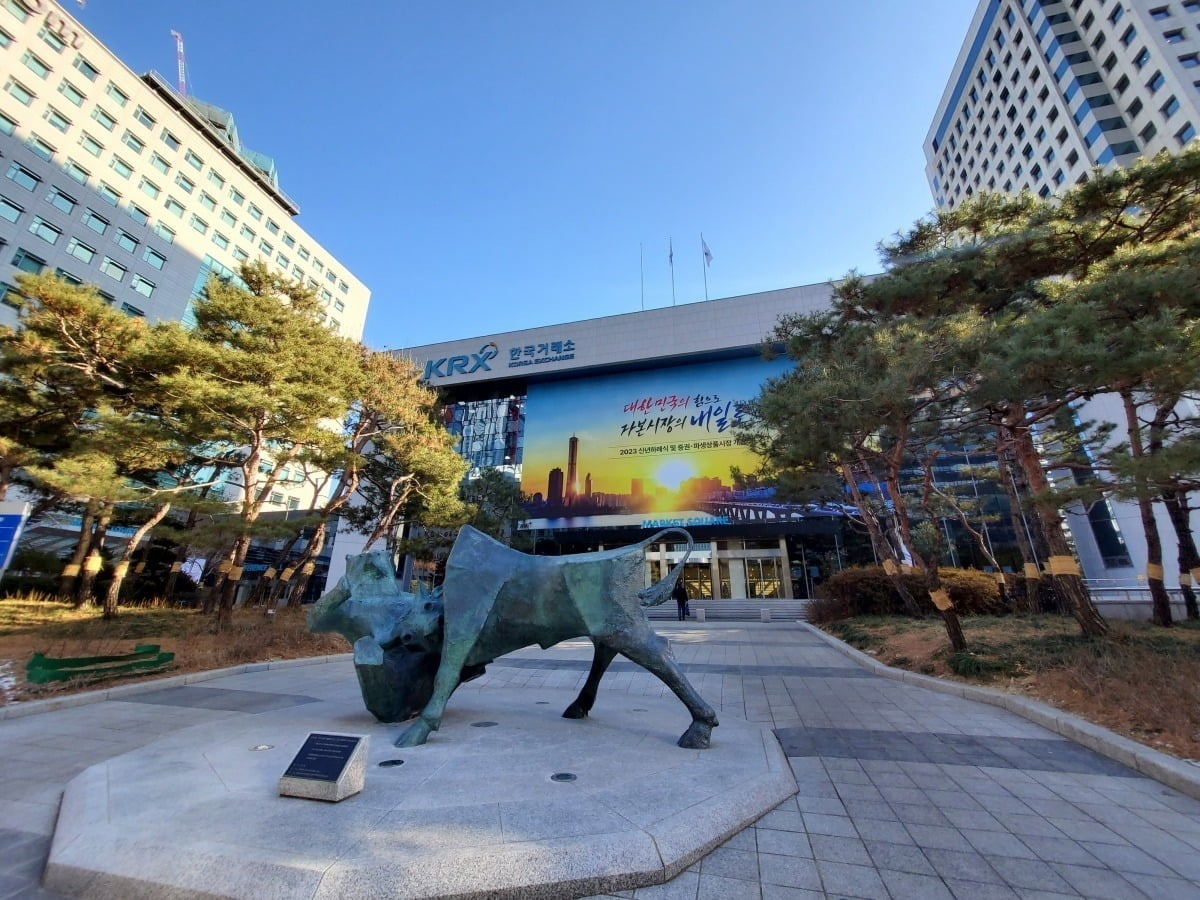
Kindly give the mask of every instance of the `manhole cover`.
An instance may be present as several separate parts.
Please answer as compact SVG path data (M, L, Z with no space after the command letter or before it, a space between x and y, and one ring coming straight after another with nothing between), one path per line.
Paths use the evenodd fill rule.
M496 726L499 723L492 721L482 721L471 723L471 727L483 728Z
M396 767L404 764L404 759L395 758L393 759L386 759L378 763L378 766L385 768Z
M559 772L561 773L556 773L551 776L551 781L562 782L568 782L576 780L577 776L575 774L567 772Z

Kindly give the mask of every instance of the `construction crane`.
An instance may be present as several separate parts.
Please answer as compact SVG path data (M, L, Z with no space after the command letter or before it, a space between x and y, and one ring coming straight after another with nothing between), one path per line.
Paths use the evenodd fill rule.
M185 59L183 37L178 31L172 30L171 34L175 40L176 46L178 78L178 88L181 95L187 96L187 90L185 72Z

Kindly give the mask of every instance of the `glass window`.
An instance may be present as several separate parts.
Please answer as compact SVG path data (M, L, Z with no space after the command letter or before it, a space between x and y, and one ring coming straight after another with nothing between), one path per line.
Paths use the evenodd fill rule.
M110 166L123 178L129 178L132 174L133 170L131 165L119 157L114 155Z
M340 300L335 300L334 305L335 310L339 312L344 312L345 308L344 302Z
M295 245L295 239L289 234L285 233L282 238L284 246L288 248L293 248Z
M27 140L27 144L32 151L36 155L45 160L51 161L56 151L55 147L37 135L32 133Z
M255 205L251 204L248 208L248 211L251 217L256 220L261 220L262 216L262 210Z
M1200 66L1200 55L1194 53L1188 54L1179 57L1179 61L1184 68L1192 68Z
M197 215L193 214L190 219L189 223L193 229L202 234L207 233L209 227L208 223Z
M195 185L192 181L181 173L178 173L175 179L175 183L187 193L190 194L193 192Z
M60 85L58 90L69 102L78 107L82 105L84 99L84 94L70 82L64 79Z
M1165 84L1165 79L1161 72L1156 72L1147 83L1147 87L1152 94L1156 92Z
M35 216L29 228L30 232L50 244L55 244L62 234L61 229L48 222L40 217Z
M276 261L284 271L290 266L290 260L286 255L281 252L276 255Z
M75 285L79 285L83 284L82 279L62 268L56 267L55 272L56 277L69 283Z
M150 298L155 290L155 284L142 276L138 274L134 274L130 283L133 290L145 297Z
M106 111L99 107L96 107L93 113L93 118L100 126L106 130L111 131L115 128L116 122L115 118Z
M252 242L256 239L256 235L255 231L245 224L243 224L240 230L240 235Z
M159 270L163 269L166 261L166 257L152 248L146 246L142 259L155 269Z
M51 106L47 108L44 117L50 126L63 133L67 132L71 126L71 120Z
M36 274L42 271L46 264L45 260L30 253L22 248L18 248L17 252L14 256L11 264L21 270L32 274Z
M1153 122L1149 122L1139 133L1139 136L1144 143L1147 143L1154 138L1157 133L1157 129Z
M122 138L122 142L136 154L140 154L146 145L131 132L126 130Z
M229 247L230 243L229 239L223 234L215 231L212 236L212 240L215 245L222 249L226 249Z
M1137 31L1134 25L1129 25L1121 37L1121 42L1124 46L1128 46L1137 37Z
M111 258L106 256L100 265L100 271L117 281L122 281L127 273L127 268Z
M276 236L279 232L279 225L272 220L268 219L266 226L269 233Z
M5 197L0 195L0 218L15 224L24 210L24 208Z
M150 165L162 174L168 174L171 167L165 158L161 157L158 153L152 152L150 159Z
M1181 146L1186 144L1196 137L1196 130L1191 123L1188 123L1176 133L1175 137L1177 141Z
M122 249L134 254L140 242L137 239L123 230L118 229L114 239L118 246Z
M17 184L29 191L33 191L40 182L40 178L32 172L16 162L13 162L7 171L6 176Z
M1170 17L1170 12L1168 7L1160 7L1149 9L1150 16L1155 20L1162 20Z
M154 226L155 233L168 244L173 244L175 237L175 231L168 226L161 222L157 222Z
M134 119L147 128L153 128L156 122L155 118L148 113L143 107L139 106L134 110Z
M36 95L28 88L13 78L9 78L6 82L4 90L20 103L25 106L29 106Z
M245 262L249 260L249 255L245 250L240 247L235 247L233 253L234 258L239 262Z
M90 81L95 81L100 72L95 67L82 56L77 56L75 61L74 66L82 75Z
M1176 29L1165 32L1163 36L1167 43L1176 43L1184 41L1184 35L1182 29Z
M298 251L298 255L302 261L308 261L310 258L310 254L306 247L301 246Z
M86 184L90 176L90 172L72 159L69 159L65 168L67 175L81 184Z
M149 225L149 213L141 208L133 204L127 205L127 211L130 216L135 221L142 225Z
M28 18L30 14L28 10L15 0L3 0L2 6L20 21L25 22Z
M144 318L145 314L143 310L124 301L121 306L121 311L131 318Z
M207 176L209 181L220 190L224 190L226 182L224 178L218 173L214 169L210 169Z
M13 36L0 27L0 47L6 48L12 44L13 40Z
M259 242L259 248L265 256L269 257L274 253L273 247L269 242L264 239Z
M168 212L177 217L182 217L184 210L184 205L172 197L168 197L164 204L164 205Z
M148 196L153 199L157 199L161 192L161 190L158 185L143 176L139 184L139 189Z
M11 135L14 133L17 123L6 115L0 112L0 133L7 135Z
M106 183L101 182L97 190L103 199L111 205L118 206L122 195Z
M168 129L163 129L160 136L163 143L173 150L178 150L181 145L181 141L172 133Z
M220 217L222 222L227 225L232 227L235 226L237 221L235 216L229 211L223 208Z
M211 211L215 211L216 207L216 199L202 190L199 195L199 201L203 207Z
M87 209L84 214L83 219L83 223L90 229L98 234L104 234L109 226L109 221L98 215L92 209Z
M347 283L343 281L339 281L338 289L342 293L348 293L349 287Z
M230 198L235 204L241 206L245 200L245 195L243 194L235 188L230 188Z
M83 132L79 141L79 145L87 152L95 157L99 157L104 148L101 143L87 132Z
M1168 119L1178 111L1180 105L1175 96L1173 94L1160 109L1164 117Z
M39 78L45 80L51 71L51 67L30 51L27 51L21 58L21 62L32 72Z
M128 103L129 97L111 81L107 85L105 94L119 106L123 107Z

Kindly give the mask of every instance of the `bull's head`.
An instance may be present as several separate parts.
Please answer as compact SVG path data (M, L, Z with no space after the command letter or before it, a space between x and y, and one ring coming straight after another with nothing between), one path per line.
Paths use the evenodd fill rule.
M431 592L420 584L417 593L404 592L396 578L389 553L376 551L347 558L347 574L309 610L307 622L310 632L337 632L353 644L355 664L367 709L383 722L401 721L420 711L429 699L440 656L442 633L442 605L440 588Z

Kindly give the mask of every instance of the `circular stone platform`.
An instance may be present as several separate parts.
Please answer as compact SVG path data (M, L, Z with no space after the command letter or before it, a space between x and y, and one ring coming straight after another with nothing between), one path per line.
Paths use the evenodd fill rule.
M674 745L691 720L677 699L601 693L589 720L560 718L576 692L535 688L467 688L455 693L440 730L422 748L398 749L391 745L401 728L381 725L364 711L330 701L310 703L180 732L84 771L66 787L44 882L51 891L91 898L169 897L458 898L563 897L627 890L668 880L795 792L795 779L770 729L724 716L707 751L685 750ZM363 792L336 804L277 796L277 782L310 731L369 734L366 781Z

